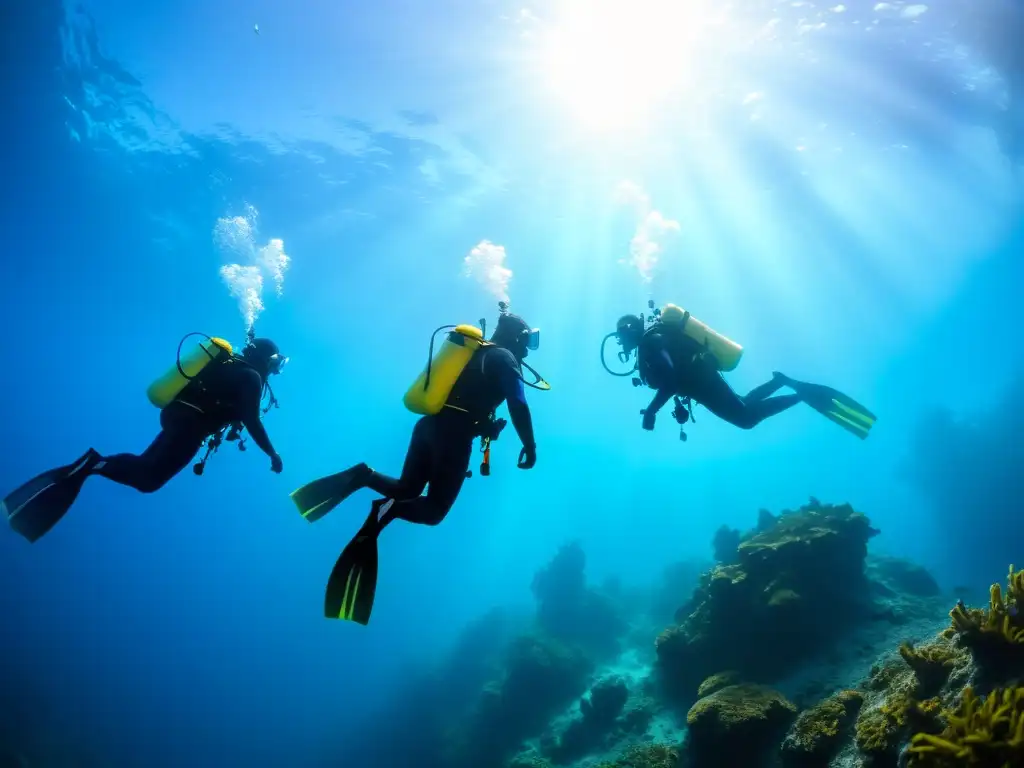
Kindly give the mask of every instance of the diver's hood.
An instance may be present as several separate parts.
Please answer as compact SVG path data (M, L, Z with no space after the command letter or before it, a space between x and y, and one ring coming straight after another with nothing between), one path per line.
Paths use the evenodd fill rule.
M288 357L281 355L278 345L268 338L253 338L245 348L244 355L258 361L265 363L268 374L273 375L281 373L288 361Z
M528 350L535 351L539 349L540 343L540 329L531 327L523 318L506 312L499 319L492 340L496 343L513 347L522 347Z

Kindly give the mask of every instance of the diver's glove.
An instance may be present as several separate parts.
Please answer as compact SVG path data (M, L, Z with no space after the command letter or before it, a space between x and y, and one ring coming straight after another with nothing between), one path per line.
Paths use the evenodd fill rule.
M282 472L283 468L283 462L280 456L275 453L271 458L271 471L278 474Z
M536 445L530 445L522 448L518 461L518 468L526 470L533 468L536 463Z
M656 412L651 409L645 409L640 411L643 416L642 426L644 430L651 431L655 428Z

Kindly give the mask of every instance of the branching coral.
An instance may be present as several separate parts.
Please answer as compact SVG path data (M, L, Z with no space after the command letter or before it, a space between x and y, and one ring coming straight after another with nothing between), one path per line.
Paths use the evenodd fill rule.
M1024 614L1020 611L1024 604L1024 572L1015 572L1011 564L1009 571L1006 595L999 585L994 583L990 589L990 603L988 609L969 609L960 601L950 613L952 624L950 630L961 637L964 643L975 651L1011 651L1024 654Z
M910 749L912 765L918 768L953 768L966 765L979 766L985 768L1010 768L1024 764L1024 688L1020 687L996 690L983 700L975 696L972 689L967 687L957 712L946 712L947 726L939 735L920 733L913 737Z
M948 644L939 642L926 645L916 648L907 643L900 644L899 651L901 657L914 672L919 684L919 694L925 696L935 695L940 690L947 680L956 662L958 652Z

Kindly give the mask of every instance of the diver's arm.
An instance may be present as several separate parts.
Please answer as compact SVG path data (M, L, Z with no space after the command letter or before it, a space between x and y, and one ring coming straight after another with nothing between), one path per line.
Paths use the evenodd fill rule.
M643 429L653 430L656 415L676 393L674 386L665 386L675 382L675 367L671 356L668 350L666 341L660 333L651 333L644 340L641 352L646 361L647 380L660 385L650 403L642 413L644 417L643 422Z
M254 418L248 418L243 422L253 440L260 449L269 457L273 459L277 454L271 442L268 434L260 419L259 414Z
M496 355L497 371L501 387L501 391L505 398L511 421L524 447L533 451L536 446L531 413L527 403L523 381L510 353L500 355Z
M532 422L532 416L528 406L525 401L518 401L508 400L508 406L509 412L512 423L521 441L524 448L535 449L536 447Z
M661 408L663 408L675 393L673 389L669 388L665 388L657 391L644 412L645 416L649 416L653 421L653 418Z
M262 397L263 385L262 379L255 371L245 370L246 380L241 398L242 402L240 410L243 415L242 422L257 446L269 457L273 459L277 454L262 423L260 405Z

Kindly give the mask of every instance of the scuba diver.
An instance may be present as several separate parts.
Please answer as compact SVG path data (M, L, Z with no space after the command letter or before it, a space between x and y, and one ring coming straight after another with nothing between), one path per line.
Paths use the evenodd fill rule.
M490 471L490 443L498 438L507 421L495 417L495 411L504 401L522 446L517 466L525 471L535 467L537 452L532 419L523 384L542 390L551 388L523 359L539 346L539 330L531 328L522 318L508 312L508 304L499 303L501 314L491 339L484 342L485 322L481 319L481 330L469 325L443 326L432 335L427 367L404 396L406 408L422 416L414 428L400 478L386 476L361 463L337 474L318 479L292 492L291 498L307 521L317 521L358 490L368 488L383 497L372 502L369 516L335 563L326 591L325 616L367 624L372 610L377 576L377 539L384 528L396 519L429 526L440 524L453 506L467 477L475 438L480 438L483 461L479 471L486 476ZM453 328L435 357L433 353L434 338L442 331ZM533 374L534 382L524 380L523 368Z
M253 440L271 460L271 471L281 473L283 465L262 423L261 416L278 404L269 386L268 376L280 373L286 361L273 341L250 334L242 355L236 355L226 340L189 333L179 345L176 365L150 386L147 394L151 402L161 409L159 434L141 455L123 453L105 457L91 448L74 463L42 473L15 490L0 503L12 528L32 543L49 531L71 508L88 476L97 475L145 493L154 493L185 468L206 444L207 455L192 469L201 476L207 460L224 439L237 442L241 450L245 450L241 429L247 429ZM180 353L185 340L194 335L205 337L184 359ZM260 407L265 392L270 392L270 402L264 410Z
M797 381L775 371L772 379L743 396L736 393L721 374L738 366L743 348L713 330L676 305L667 304L663 310L654 309L653 300L647 306L654 311L646 320L643 315L627 315L620 318L615 331L605 336L601 351L602 363L608 372L618 376L638 375L633 381L634 386L645 385L657 390L650 403L642 412L644 430L653 430L657 412L675 398L674 417L681 426L693 419L692 404L699 403L723 420L743 429L751 429L763 421L803 402L861 439L866 438L876 418L869 410L844 394L826 386ZM636 353L634 368L624 372L613 372L605 361L605 344L614 336L622 348L618 356L624 364ZM792 389L794 394L774 396L783 386ZM686 433L681 429L680 438L686 441Z

